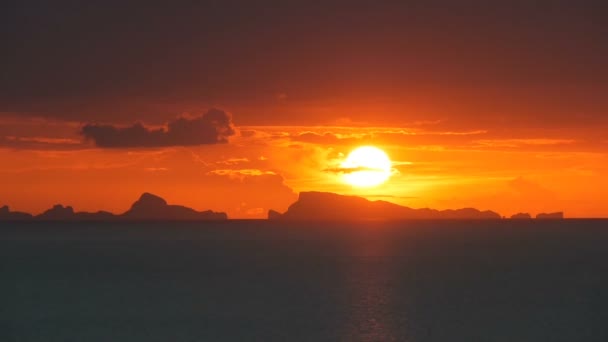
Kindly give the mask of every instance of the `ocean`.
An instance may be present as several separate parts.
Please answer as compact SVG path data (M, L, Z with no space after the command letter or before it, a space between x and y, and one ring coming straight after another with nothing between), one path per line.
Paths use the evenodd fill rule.
M134 341L460 341L551 342L568 341L608 341L608 220L516 221L285 222L261 221L123 223L0 223L0 341Z

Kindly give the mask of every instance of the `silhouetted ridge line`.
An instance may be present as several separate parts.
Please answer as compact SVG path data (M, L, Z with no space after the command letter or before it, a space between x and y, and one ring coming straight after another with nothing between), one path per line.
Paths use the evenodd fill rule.
M210 210L200 212L184 206L176 205L169 205L165 200L158 196L149 193L145 193L130 207L132 208L120 216L124 218L138 220L227 220L227 214L220 212L214 212Z
M564 217L564 216L563 212L555 212L553 213L538 213L540 214L536 215L536 219L563 219Z
M280 214L275 211L269 211L269 219L278 220L357 220L361 219L368 220L389 220L412 219L502 219L498 213L491 211L482 211L472 208L466 208L454 210L438 210L426 208L420 209L415 209L384 201L371 201L361 197L340 195L335 193L317 192L302 192L296 202L291 205L285 213Z
M3 206L1 207L0 208L0 220L29 220L33 218L32 214L20 212L11 212L9 207L7 206Z
M58 204L36 216L30 214L10 211L8 206L0 207L0 220L29 220L52 221L124 221L147 220L227 220L227 214L222 212L216 212L209 210L200 212L188 207L177 205L170 205L161 197L148 193L144 193L140 197L124 214L117 215L104 211L99 211L94 213L86 212L75 212L71 206L65 206Z

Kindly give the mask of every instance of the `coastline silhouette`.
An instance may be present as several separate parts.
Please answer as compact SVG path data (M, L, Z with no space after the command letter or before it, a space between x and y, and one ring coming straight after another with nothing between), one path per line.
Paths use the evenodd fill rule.
M384 201L372 201L356 196L348 196L324 192L301 192L297 201L290 206L286 212L281 214L274 210L268 210L268 220L356 220L360 219L367 220L392 220L415 219L423 220L444 219L480 219L484 220L489 219L493 220L502 219L501 215L493 211L487 210L483 211L473 208L439 210L427 208L415 209ZM563 219L563 213L555 213L549 217L545 214L539 214L537 218Z
M518 213L511 216L511 219L532 219L532 216L528 213Z
M123 213L117 215L106 211L90 212L75 212L71 206L65 206L58 204L40 214L35 216L27 213L17 212L11 212L8 206L0 207L0 220L29 220L52 221L123 221L174 220L225 220L228 218L226 213L222 212L215 212L210 210L202 211L198 211L184 206L168 204L164 199L156 195L147 192L142 194L136 202L134 202L130 209Z
M555 212L553 213L538 213L540 214L536 215L536 219L563 219L564 217L564 216L563 212Z
M371 201L362 197L342 195L334 193L314 192L301 192L297 201L290 205L286 212L282 213L272 209L268 210L267 220L401 220L405 219L430 220L438 219L447 220L461 219L484 220L495 220L504 218L498 213L490 210L481 210L474 208L468 208L439 210L428 208L412 208L385 201ZM115 214L107 211L87 212L75 212L73 207L58 204L38 215L21 212L13 211L7 206L0 207L0 220L9 221L33 220L44 221L142 221L164 220L215 221L228 219L228 215L224 212L215 212L211 210L200 211L181 205L169 204L160 196L145 192L132 205L127 211L121 214ZM563 211L551 213L540 213L534 217L537 219L564 219ZM510 219L532 219L531 215L527 213L513 214Z
M11 212L9 206L4 205L6 206L0 207L0 219L7 220L23 220L32 219L33 217L31 214L22 212Z

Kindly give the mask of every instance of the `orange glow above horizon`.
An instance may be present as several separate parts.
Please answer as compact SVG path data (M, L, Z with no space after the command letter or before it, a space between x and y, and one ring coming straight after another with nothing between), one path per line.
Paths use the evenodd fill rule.
M55 204L72 205L76 211L106 210L116 213L125 212L143 191L155 193L171 203L185 205L200 210L224 211L232 218L263 218L269 209L283 211L296 200L299 191L326 191L384 200L416 208L427 207L441 209L468 207L493 210L507 216L520 212L564 211L567 217L608 217L608 205L604 198L608 190L608 154L607 141L592 131L513 130L505 135L498 127L468 129L444 128L441 122L427 122L405 126L256 126L240 126L238 134L225 144L179 147L104 149L73 143L81 140L74 132L74 123L55 123L57 135L46 137L42 134L47 123L26 121L11 131L34 132L38 138L8 139L9 148L0 148L0 176L3 181L0 190L0 205L8 205L14 210L40 213ZM377 146L390 156L390 160L366 155L349 160L349 153L361 146ZM352 179L356 172L346 174L344 169L371 168L375 178Z

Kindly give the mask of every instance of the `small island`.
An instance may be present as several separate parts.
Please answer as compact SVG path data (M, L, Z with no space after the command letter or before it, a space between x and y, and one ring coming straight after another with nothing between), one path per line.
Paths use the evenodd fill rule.
M553 213L538 213L540 214L536 215L536 219L563 219L564 217L564 216L563 212L555 212Z
M520 220L527 220L532 219L532 216L528 213L518 213L516 214L515 214L510 217L511 219Z
M92 212L75 212L71 206L65 206L58 204L40 214L35 216L27 213L17 212L11 212L8 206L0 207L0 220L13 221L31 220L44 221L137 221L164 220L187 221L207 221L228 220L227 214L223 212L215 212L210 210L204 211L198 211L184 206L168 204L164 199L156 195L149 193L144 193L140 197L131 207L128 211L118 215L104 211Z
M298 200L290 205L286 212L282 213L271 209L268 212L268 220L375 220L496 220L504 218L498 213L490 210L481 210L474 208L467 208L440 210L428 208L412 208L385 201L373 201L357 196L350 196L333 193L312 191L300 193ZM227 214L223 212L215 212L211 210L200 211L180 205L168 204L166 200L156 195L146 192L141 195L125 213L115 214L107 211L87 212L76 212L73 207L57 204L40 214L34 215L28 213L13 211L7 206L0 207L0 221L152 221L215 221L228 220ZM562 211L552 213L539 213L535 218L540 220L565 218ZM515 220L528 220L533 218L527 213L518 213L509 218Z

